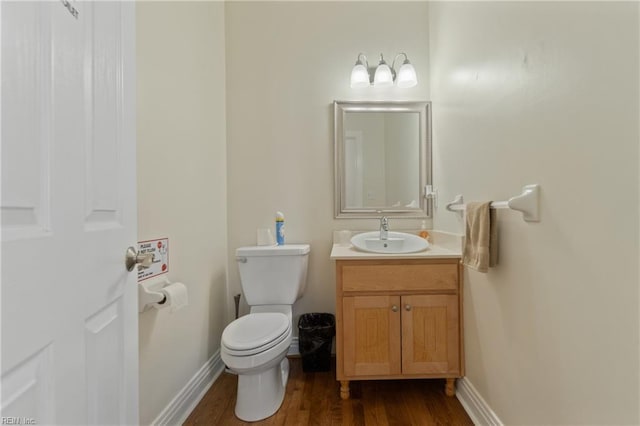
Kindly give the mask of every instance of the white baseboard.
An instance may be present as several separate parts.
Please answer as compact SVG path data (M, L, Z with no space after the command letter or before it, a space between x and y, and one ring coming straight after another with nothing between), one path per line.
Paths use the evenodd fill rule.
M471 383L468 378L464 377L457 380L456 395L461 404L475 425L504 426L501 421Z
M290 346L289 350L287 354L289 356L298 356L300 355L299 344L299 338L297 337L293 337Z
M176 425L183 424L189 415L204 396L214 382L224 370L225 366L221 359L219 349L214 354L187 383L165 408L152 423L152 425Z

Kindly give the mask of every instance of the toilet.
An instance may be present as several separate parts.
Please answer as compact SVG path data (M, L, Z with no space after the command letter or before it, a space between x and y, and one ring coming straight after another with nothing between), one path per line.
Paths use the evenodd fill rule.
M274 414L282 403L289 373L289 364L286 356L292 340L292 309L294 302L302 296L306 286L308 259L310 248L308 244L244 247L236 249L236 260L239 266L241 284L246 302L250 307L249 314L239 318L229 324L223 332L221 340L221 358L228 368L238 374L238 386L235 413L238 418L245 421L256 421L264 419Z

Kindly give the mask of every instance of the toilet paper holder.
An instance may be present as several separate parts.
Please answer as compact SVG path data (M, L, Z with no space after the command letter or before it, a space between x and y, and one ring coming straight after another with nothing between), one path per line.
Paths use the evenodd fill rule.
M155 304L163 305L166 301L166 295L160 291L165 287L171 284L171 283L165 275L162 279L156 280L151 280L139 283L138 288L138 296L139 312L141 313L151 308Z

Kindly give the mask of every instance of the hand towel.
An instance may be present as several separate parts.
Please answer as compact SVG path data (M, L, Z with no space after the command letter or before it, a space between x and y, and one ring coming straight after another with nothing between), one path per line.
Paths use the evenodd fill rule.
M495 215L495 210L490 208L491 202L471 202L466 205L466 221L465 243L463 257L463 263L468 266L480 272L488 273L488 268L497 265L497 229Z

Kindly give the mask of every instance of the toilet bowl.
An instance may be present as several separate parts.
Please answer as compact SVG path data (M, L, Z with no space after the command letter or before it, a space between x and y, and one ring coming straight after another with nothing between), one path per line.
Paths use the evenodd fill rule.
M222 338L221 357L226 366L238 374L238 390L235 413L238 418L247 421L257 421L273 415L281 405L288 378L289 366L286 357L292 338L291 320L287 315L280 313L252 313L233 322L224 330Z
M238 386L235 413L238 418L245 421L258 421L271 416L278 410L283 401L289 373L289 363L286 356L292 341L292 305L302 295L306 282L306 276L310 247L306 244L262 247L244 247L236 250L236 258L239 264L241 283L247 302L250 306L250 313L231 322L224 330L221 340L221 358L228 368L238 374Z

